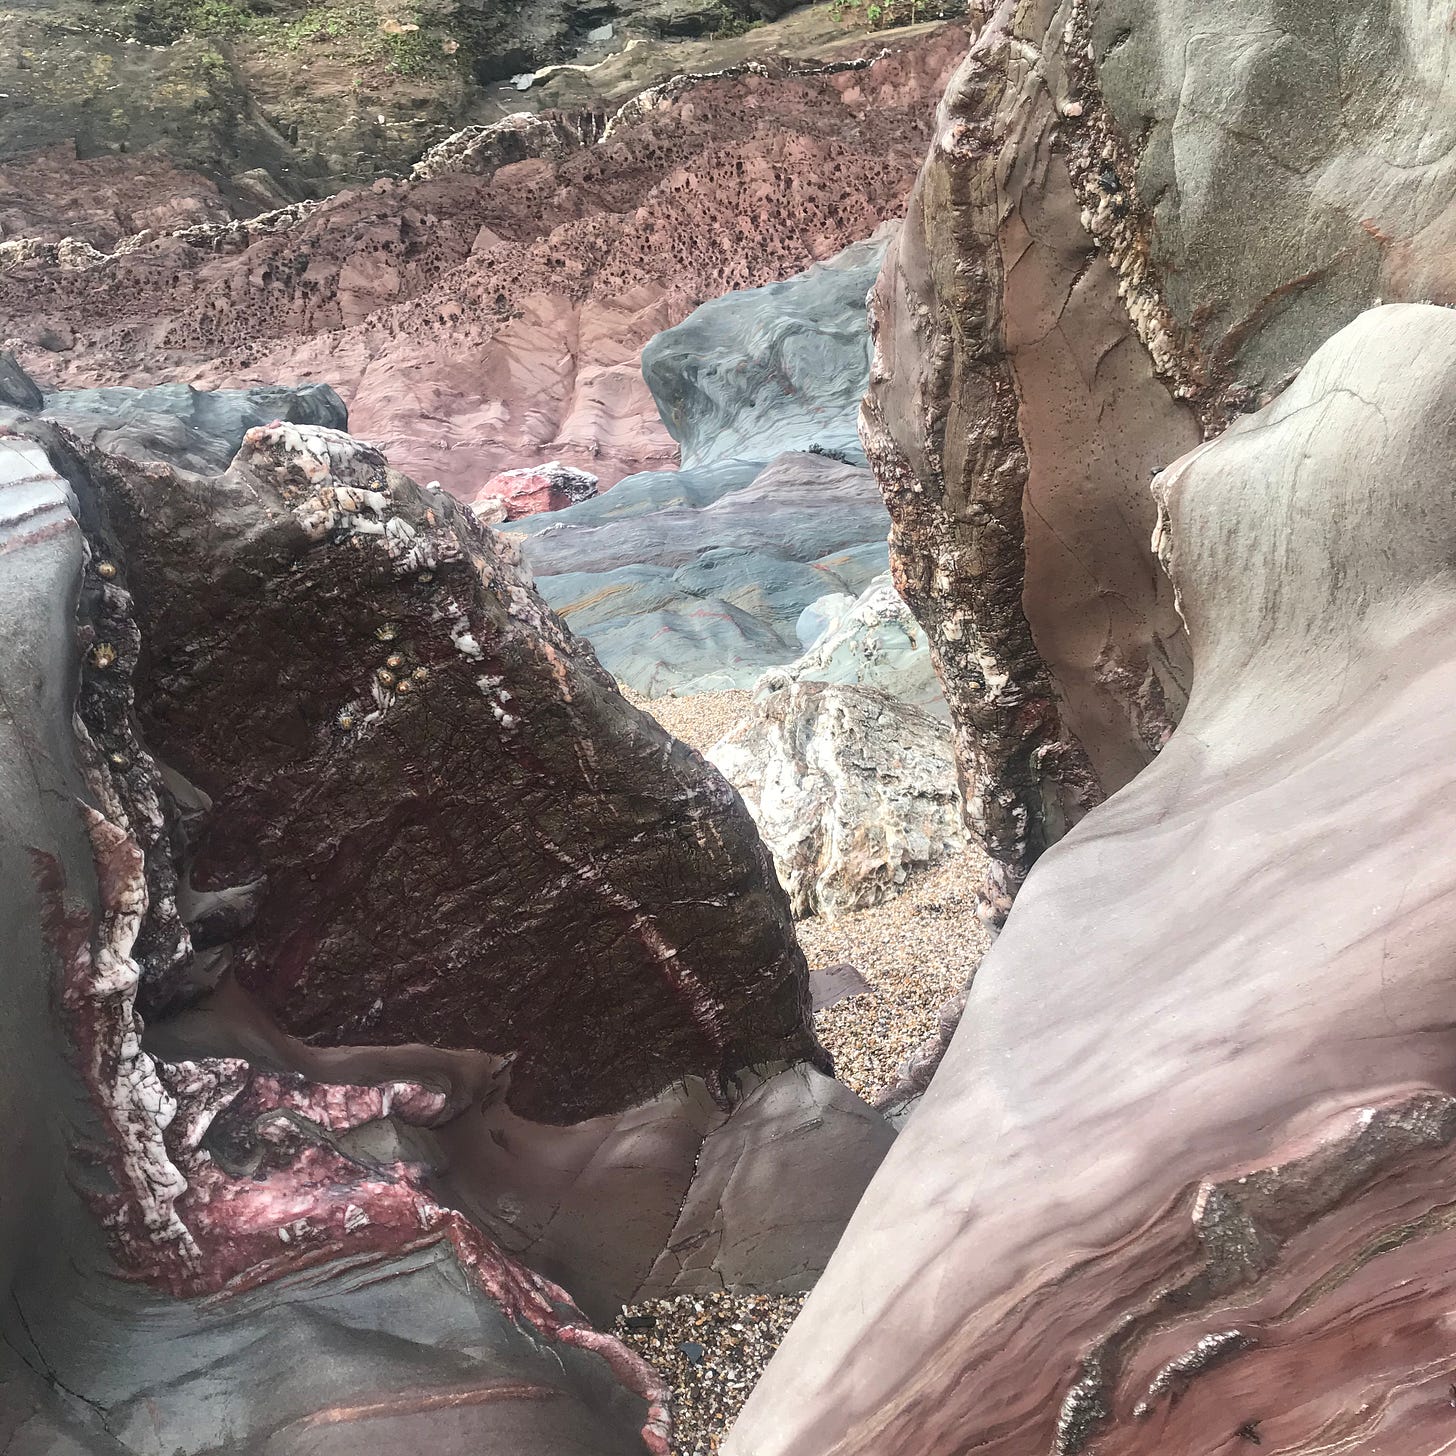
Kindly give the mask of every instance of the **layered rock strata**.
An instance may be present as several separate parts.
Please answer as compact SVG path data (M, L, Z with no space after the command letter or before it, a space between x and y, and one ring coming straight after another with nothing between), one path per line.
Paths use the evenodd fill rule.
M386 447L403 470L470 500L494 472L555 459L598 476L604 489L625 474L675 464L677 447L658 422L637 361L642 345L709 297L778 280L839 251L900 212L923 148L930 105L966 41L964 28L946 24L863 43L858 69L757 71L695 79L625 110L617 124L541 123L550 145L512 134L514 147L479 157L481 172L453 171L412 183L391 181L239 222L138 236L106 256L87 246L0 244L0 339L18 340L22 360L45 388L111 384L328 381L347 402L354 430Z

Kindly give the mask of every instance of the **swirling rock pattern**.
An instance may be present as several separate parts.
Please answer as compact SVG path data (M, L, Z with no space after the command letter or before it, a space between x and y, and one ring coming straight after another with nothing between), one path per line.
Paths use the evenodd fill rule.
M817 682L770 670L758 683L745 719L709 750L708 757L740 792L773 855L778 876L797 915L831 914L881 901L895 894L911 870L928 866L964 848L966 840L948 736L943 723L918 708L869 686Z
M1098 798L1128 782L1160 748L1183 710L1191 675L1186 642L1165 583L1147 567L1148 475L1274 392L1330 332L1379 299L1451 301L1452 103L1444 21L1358 0L1330 9L1241 0L1210 23L1192 8L1150 0L1041 0L996 6L942 101L935 140L878 288L877 362L862 429L893 516L897 581L930 633L951 704L972 827L997 863L987 909L1001 915L1035 857Z
M1433 1456L1451 1441L1450 1182L1453 1147L1450 1002L1453 779L1456 750L1445 705L1456 677L1456 601L1448 569L1456 533L1456 314L1426 305L1370 310L1324 345L1281 397L1158 476L1162 545L1197 669L1185 717L1158 758L1042 857L978 975L949 1053L725 1447L734 1456L1152 1453L1174 1456L1257 1443L1287 1453L1389 1449Z

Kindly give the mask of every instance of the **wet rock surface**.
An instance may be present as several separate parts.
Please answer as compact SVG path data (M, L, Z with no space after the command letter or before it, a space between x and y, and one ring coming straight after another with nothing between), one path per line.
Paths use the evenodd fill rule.
M724 1449L733 1452L960 1452L1195 1452L1249 1429L1282 1451L1320 1451L1337 1428L1349 1442L1433 1453L1449 1438L1449 1342L1436 1333L1450 1253L1444 1213L1452 1125L1445 1079L1448 861L1426 849L1443 836L1453 749L1441 712L1452 657L1450 431L1456 372L1456 314L1406 305L1371 311L1331 339L1279 399L1159 475L1162 547L1199 666L1185 719L1154 763L1082 822L1038 864L976 979L952 1047ZM1222 911L1252 876L1263 888L1256 935Z

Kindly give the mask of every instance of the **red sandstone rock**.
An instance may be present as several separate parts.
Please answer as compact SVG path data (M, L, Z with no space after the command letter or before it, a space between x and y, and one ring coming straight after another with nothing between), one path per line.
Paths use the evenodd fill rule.
M630 108L600 141L502 166L490 176L454 174L415 183L381 182L265 223L164 236L89 267L68 270L41 259L0 272L0 336L23 340L22 361L44 386L182 379L202 383L323 379L335 385L350 406L352 429L384 445L403 470L468 499L488 471L555 459L592 472L605 489L626 473L674 464L677 448L658 420L637 361L643 343L708 297L785 277L838 251L900 213L926 142L931 104L965 45L965 28L950 24L887 43L889 53L858 70L800 75L745 74L697 81ZM75 337L64 356L48 351L43 341Z
M471 503L478 517L495 517L497 508L492 504L499 500L504 508L498 519L517 519L540 512L557 510L597 495L597 477L589 473L552 461L540 466L501 472L490 479Z

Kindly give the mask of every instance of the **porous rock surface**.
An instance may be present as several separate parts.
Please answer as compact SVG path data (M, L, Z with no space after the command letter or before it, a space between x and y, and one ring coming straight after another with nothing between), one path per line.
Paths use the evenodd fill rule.
M470 500L493 472L555 459L598 475L604 489L625 474L675 464L676 445L657 421L637 362L642 345L709 297L782 278L865 237L902 209L926 136L930 104L965 44L965 28L947 24L861 40L858 65L759 68L672 85L619 115L567 116L542 155L529 148L500 166L488 149L484 172L453 172L412 183L389 181L249 220L134 238L100 259L76 244L63 257L55 246L21 246L0 264L0 338L17 341L21 359L45 388L173 381L229 385L286 380L330 382L347 402L353 430L387 448L403 470Z
M1456 403L1456 314L1409 304L1367 311L1320 349L1285 394L1159 475L1160 551L1175 586L1197 668L1186 714L1160 755L1040 860L976 978L949 1052L725 1447L732 1456L1081 1452L1184 1454L1256 1443L1290 1453L1383 1449L1433 1456L1450 1442L1449 1187L1456 1123L1449 1082L1450 858L1438 849L1451 834L1456 603L1451 587Z
M774 858L776 870L796 915L832 914L892 896L912 869L927 866L964 848L966 840L950 745L944 725L916 707L870 687L803 680L772 670L759 680L747 716L708 752L708 757L740 792Z
M893 514L896 578L930 633L947 686L973 826L993 857L992 909L1001 914L1028 867L1090 804L1129 781L1161 746L1182 712L1191 675L1185 635L1144 545L1154 520L1143 484L1151 473L1277 390L1323 338L1375 300L1452 299L1450 233L1453 108L1445 64L1452 37L1433 16L1356 0L1332 8L1242 0L1216 17L1162 0L1039 0L996 7L946 93L914 199L877 289L878 355L863 431Z

